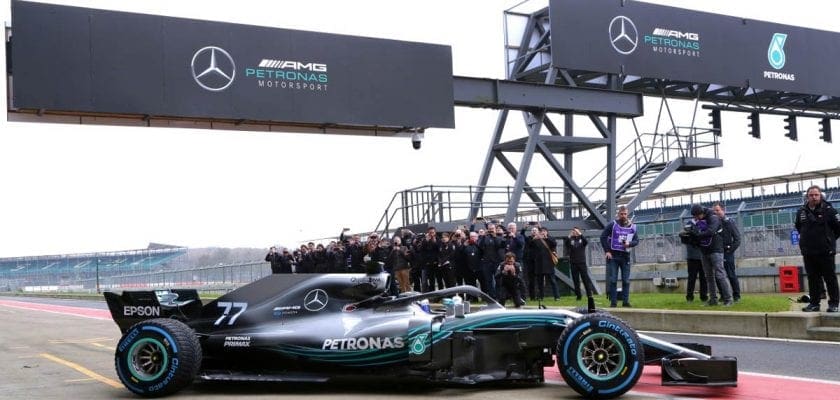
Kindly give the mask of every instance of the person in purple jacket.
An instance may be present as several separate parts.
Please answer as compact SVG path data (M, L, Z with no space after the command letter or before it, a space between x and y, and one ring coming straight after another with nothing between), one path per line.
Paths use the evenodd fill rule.
M619 268L621 270L622 284L622 307L632 307L629 301L630 283L630 270L631 266L630 249L638 245L636 226L628 218L629 213L627 207L622 205L618 207L616 218L605 227L600 237L600 241L605 254L607 278L607 291L610 301L610 307L617 307L617 281Z

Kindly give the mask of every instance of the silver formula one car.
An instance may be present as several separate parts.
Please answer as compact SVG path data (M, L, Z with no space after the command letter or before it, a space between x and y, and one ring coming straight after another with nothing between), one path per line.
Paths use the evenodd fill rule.
M440 383L477 384L488 382L543 382L545 368L556 365L567 384L584 397L602 399L618 397L632 388L641 376L645 364L661 364L663 385L737 385L737 360L732 357L710 357L710 348L695 344L677 345L641 335L619 319L606 313L581 314L561 309L507 310L475 287L463 286L428 293L387 296L389 274L380 274L270 275L203 305L196 290L132 291L105 294L111 313L123 334L116 348L116 369L120 380L132 392L146 397L167 396L185 387L194 380L324 382L337 378L366 376L417 379ZM468 304L458 301L461 296L485 303L472 313ZM428 300L444 302L443 310L428 309Z

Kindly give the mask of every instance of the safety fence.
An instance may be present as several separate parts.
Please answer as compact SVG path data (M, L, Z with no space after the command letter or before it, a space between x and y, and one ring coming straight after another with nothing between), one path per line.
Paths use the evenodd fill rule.
M741 238L741 244L735 253L736 258L797 256L801 254L798 245L794 245L791 239L792 226L761 227L751 227L743 228L739 227ZM656 263L684 261L686 256L686 247L681 243L678 233L664 234L640 235L639 245L632 252L634 259L636 263ZM605 265L603 253L598 237L592 237L588 248L590 263L594 265Z
M233 264L140 273L121 273L117 271L109 271L97 276L89 270L68 276L45 272L23 278L0 274L0 291L47 292L85 292L133 290L150 290L173 287L198 289L202 291L225 292L254 281L271 273L269 264L263 260ZM799 248L791 240L792 226L763 227L749 226L741 230L741 246L736 252L736 258L796 256L800 254ZM677 233L640 235L639 245L632 252L634 263L657 263L685 261L685 246L681 243ZM598 235L590 237L587 249L590 265L597 266L606 264Z

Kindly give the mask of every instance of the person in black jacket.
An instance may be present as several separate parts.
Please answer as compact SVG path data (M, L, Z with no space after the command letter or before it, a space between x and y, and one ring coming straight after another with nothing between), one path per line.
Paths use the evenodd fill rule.
M512 300L517 309L526 304L522 298L521 290L522 284L522 271L520 262L516 262L515 253L509 252L505 256L503 262L499 265L494 277L498 280L497 285L497 289L499 297L499 302L503 307L508 299Z
M537 235L533 237L530 243L530 253L533 258L533 272L535 275L536 288L538 300L545 299L545 282L548 281L552 289L554 299L559 301L559 290L554 272L555 265L552 258L552 254L556 249L557 244L555 239L550 236L547 228L541 227Z
M531 301L535 301L537 296L536 285L536 274L534 266L535 262L534 261L533 247L532 242L539 237L539 229L537 226L533 226L530 230L530 235L526 236L526 244L524 248L522 262L524 279L526 280L527 290L527 294Z
M476 286L478 277L481 276L482 260L483 256L480 248L478 245L478 233L474 232L470 232L469 237L458 250L461 261L459 264L461 266L457 275L459 285L463 284ZM483 286L481 289L486 292L486 290Z
M480 248L482 257L482 265L480 279L482 291L494 298L498 298L495 285L495 273L499 264L504 260L499 253L504 251L506 244L503 238L497 235L495 225L488 223L485 236L480 236L478 243L478 247Z
M440 252L440 242L437 236L436 228L432 227L428 227L425 237L415 238L415 260L418 260L421 267L421 289L423 293L435 290L435 275L438 270L438 256Z
M582 299L580 288L581 279L583 279L583 284L588 298L593 296L594 290L594 286L589 276L586 258L586 248L588 241L583 235L578 227L574 227L568 236L562 238L566 252L570 262L570 272L573 283L573 287L577 301Z
M270 262L271 266L271 270L273 274L286 273L292 273L291 263L289 259L288 253L287 249L283 252L287 254L282 254L276 251L276 247L272 246L269 251L264 260Z
M694 218L694 223L686 227L687 232L699 246L702 254L701 262L706 276L709 298L707 305L714 306L718 305L717 288L720 287L723 305L728 307L733 304L731 287L723 265L723 241L721 235L722 229L720 219L711 211L699 205L693 205L690 212Z
M741 297L739 280L735 268L735 252L740 245L741 240L739 231L734 221L726 216L725 211L725 206L721 203L716 203L713 207L713 211L721 221L722 231L721 233L723 245L724 263L724 268L732 290L733 298L734 302L739 302Z
M702 253L697 245L689 242L685 242L686 250L686 256L688 275L686 287L686 300L693 303L694 299L695 286L699 280L699 289L700 299L703 303L708 301L708 292L707 281L702 266Z
M808 280L810 304L802 310L806 312L820 312L820 295L821 281L825 281L827 292L829 298L827 312L838 312L838 304L840 297L835 269L836 240L840 234L840 223L837 211L825 199L819 187L815 185L808 188L806 192L806 201L797 212L794 226L801 236L799 243Z

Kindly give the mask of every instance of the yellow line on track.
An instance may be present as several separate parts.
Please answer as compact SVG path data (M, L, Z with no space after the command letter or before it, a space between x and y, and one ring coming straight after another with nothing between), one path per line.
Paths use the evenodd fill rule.
M94 380L93 378L79 378L81 379L76 379L66 380L63 382L67 383L86 382Z
M114 350L114 347L109 346L98 343L88 343L91 345L102 348L110 350Z
M47 353L41 353L40 356L47 359L75 370L93 379L115 388L123 388L122 384L112 379L105 377L82 366Z

